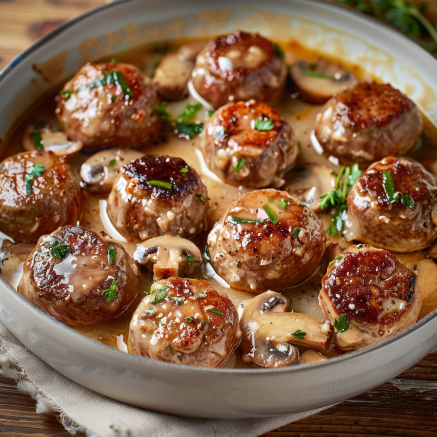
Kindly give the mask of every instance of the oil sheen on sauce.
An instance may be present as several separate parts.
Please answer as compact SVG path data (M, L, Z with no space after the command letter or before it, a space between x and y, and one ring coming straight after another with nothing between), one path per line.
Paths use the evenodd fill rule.
M182 158L197 170L207 188L210 201L210 208L208 212L208 232L213 227L214 223L222 218L234 201L248 191L246 188L227 185L208 169L199 148L200 136L195 137L190 140L179 139L169 131L165 141L158 144L151 145L144 149L145 154L161 153ZM339 168L334 161L316 153L311 143L310 134L316 117L322 105L310 105L297 98L297 96L286 90L279 99L272 104L292 126L297 136L300 151L296 164L311 163L326 164L338 172ZM140 274L140 291L136 300L127 311L114 319L98 324L74 328L84 335L112 346L124 350L124 343L127 339L130 320L134 311L152 284L152 276ZM426 256L426 251L410 254L397 254L398 258L409 266L418 270L420 288L423 298L423 305L420 317L423 317L437 307L437 265ZM328 265L325 261L316 273L304 282L287 290L282 291L291 301L291 306L295 312L301 312L320 319L324 318L318 303L318 296L322 278ZM83 214L80 224L97 232L103 231L122 243L131 256L136 248L136 243L126 243L111 224L106 212L106 197L93 195L84 191ZM30 112L23 122L13 133L3 151L2 159L23 151L20 144L23 130L27 124L37 121L48 121L57 126L55 113L57 89L41 104ZM417 145L407 156L421 162L435 177L437 174L437 131L427 119L423 116L424 126L423 133ZM219 291L227 295L233 302L240 314L245 303L254 296L250 293L231 289L226 282L215 273L211 265L205 262L197 278L206 280ZM144 47L133 51L116 55L117 59L136 65L149 75L153 73L153 65L162 57L154 47ZM30 251L29 244L23 250L13 254L6 260L1 260L1 273L15 289L21 275L23 262ZM314 61L321 54L306 49L294 42L280 44L286 53L288 65L299 59ZM180 113L193 98L189 97L182 101L167 104L167 109L174 116ZM83 153L72 158L69 162L78 180L80 166L89 157ZM238 349L224 367L248 367L240 360ZM375 79L352 65L343 65L351 70L361 79ZM209 117L207 109L202 109L196 116L197 120L205 123ZM197 237L193 241L203 250L205 246L207 233ZM351 244L339 237L328 237L337 242L343 250ZM320 214L326 229L331 223L331 214ZM4 247L10 243L8 237L1 233L0 238ZM184 40L170 46L170 52L188 41ZM327 356L335 356L333 349ZM303 352L305 348L298 347Z

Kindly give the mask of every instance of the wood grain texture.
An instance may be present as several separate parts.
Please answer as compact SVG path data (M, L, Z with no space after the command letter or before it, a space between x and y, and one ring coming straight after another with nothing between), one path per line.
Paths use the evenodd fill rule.
M433 353L401 375L394 384L390 382L328 409L307 419L296 422L264 435L264 437L324 437L381 436L420 437L437 436L437 353ZM63 22L104 3L104 0L0 0L0 69L38 38ZM69 436L55 415L43 415L35 412L35 402L29 396L18 391L13 381L0 377L0 434L4 436ZM428 8L427 14L432 21L437 21L437 1L431 0L427 2Z

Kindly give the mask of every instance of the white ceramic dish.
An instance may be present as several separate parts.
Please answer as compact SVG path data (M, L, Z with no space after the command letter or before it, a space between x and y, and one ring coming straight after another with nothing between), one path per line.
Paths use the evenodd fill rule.
M174 1L132 0L107 5L65 24L38 42L20 56L0 74L0 138L4 138L11 125L55 83L63 81L87 61L136 47L142 44L176 38L218 34L228 30L242 29L260 32L266 36L278 40L295 39L306 45L355 63L399 87L412 97L431 115L437 117L437 61L404 37L372 20L331 4L304 0L237 1L225 0L208 4L201 0ZM416 362L437 346L437 319L435 311L407 330L370 347L320 363L277 369L209 369L180 366L129 355L85 337L42 312L17 293L1 277L0 282L0 319L25 346L58 371L75 381L106 396L134 405L162 412L208 418L247 418L302 411L335 403L369 389L392 378Z

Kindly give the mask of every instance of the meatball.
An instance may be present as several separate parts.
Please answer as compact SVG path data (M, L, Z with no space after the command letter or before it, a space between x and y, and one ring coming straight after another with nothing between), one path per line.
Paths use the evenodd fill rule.
M252 101L246 102L232 103L221 108L215 113L206 127L203 137L203 149L206 162L210 169L226 182L231 184L257 188L264 187L279 179L288 168L293 164L298 152L296 140L293 130L277 111L266 104Z
M322 281L322 289L319 296L319 302L324 314L334 325L337 332L335 342L340 349L347 350L358 349L377 342L410 326L417 321L422 304L422 299L418 285L417 274L402 263L389 251L375 248L370 245L361 244L350 247L333 261Z
M112 147L123 147L147 145L158 135L161 122L160 116L155 112L155 108L159 107L158 97L152 85L151 79L142 74L136 67L128 64L114 63L86 64L64 87L59 98L56 112L61 127L71 140L79 140L83 142L85 151L96 151Z
M197 93L213 107L218 108L232 101L243 101L254 99L265 102L271 101L279 95L285 83L287 73L287 69L282 50L278 49L278 46L256 33L249 33L239 31L220 36L208 43L198 55L195 67L192 73L192 85Z
M5 159L0 166L0 230L15 240L37 242L40 237L53 231L60 226L76 223L81 218L82 196L80 185L74 176L70 166L52 152L40 151L22 153Z
M128 349L129 353L135 354L162 361L186 365L195 365L205 367L219 367L225 363L238 344L238 314L232 302L225 296L216 291L209 283L203 280L187 279L173 277L153 283L150 295L144 298L133 315L129 328Z
M111 240L81 226L65 226L49 235L41 237L32 253L24 264L22 276L17 291L48 314L68 325L74 326L85 325L111 319L125 311L136 297L139 289L138 271L134 261L121 244Z
M326 154L335 156L343 164L350 165L356 162L364 166L388 156L396 156L407 152L414 146L420 135L422 124L420 114L414 103L398 90L394 88L389 84L378 84L374 82L362 82L353 87L333 96L326 104L321 113L317 116L314 130L316 138Z
M208 197L207 190L196 171L180 158L169 157L165 155L146 155L127 164L120 169L120 177L113 187L108 200L108 214L113 224L124 237L132 241L139 241L165 234L176 235L185 238L190 238L206 230L206 212L208 208Z
M347 198L349 223L348 240L356 240L367 243L396 252L414 252L428 247L437 235L437 187L433 176L425 170L421 164L411 162L403 158L388 157L371 165L367 171L356 181Z
M323 224L314 212L287 193L271 189L266 189L247 193L236 202L222 221L216 224L208 237L208 246L211 263L217 273L225 279L231 287L256 293L260 293L270 288L277 290L284 289L299 283L312 274L320 265L325 252L326 240Z

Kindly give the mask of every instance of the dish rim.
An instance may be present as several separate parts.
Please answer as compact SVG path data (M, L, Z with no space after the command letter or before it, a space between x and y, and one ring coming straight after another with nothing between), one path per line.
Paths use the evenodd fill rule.
M150 365L163 367L189 373L196 372L222 374L252 375L256 374L271 375L308 370L317 367L334 365L340 361L350 360L395 342L421 328L437 316L437 308L427 315L409 327L387 338L372 345L325 360L318 362L278 368L211 368L199 366L188 366L156 360L120 351L119 349L90 338L42 311L14 289L1 275L0 284L17 299L26 305L29 310L34 312L56 328L64 329L68 335L72 335L76 340L85 341L109 353L116 354L122 360L132 360ZM128 3L142 2L140 0L121 0L99 6L63 23L42 37L13 59L0 73L0 84L10 74L14 67L36 50L58 35L62 33L79 22L102 11ZM329 3L323 0L305 0L305 2L336 8L346 14L351 14L364 21L383 28L416 49L418 49L432 61L437 66L437 59L418 44L401 33L386 23L352 9L336 3ZM428 118L432 116L427 114Z

